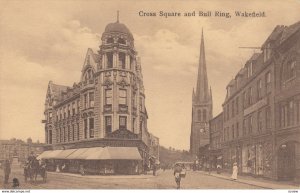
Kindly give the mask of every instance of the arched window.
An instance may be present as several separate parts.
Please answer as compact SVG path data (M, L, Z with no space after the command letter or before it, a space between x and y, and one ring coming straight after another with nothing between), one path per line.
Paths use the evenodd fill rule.
M126 44L126 41L124 39L120 38L118 40L119 45L120 44Z
M203 112L203 121L208 121L206 119L207 117L206 112L207 114L206 109L204 109Z
M198 121L201 121L201 110L198 110L197 113L197 117Z
M108 38L107 41L107 43L113 43L114 42L113 38Z

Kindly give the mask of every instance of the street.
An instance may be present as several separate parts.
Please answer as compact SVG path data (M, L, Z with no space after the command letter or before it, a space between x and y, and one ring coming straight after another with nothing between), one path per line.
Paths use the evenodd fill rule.
M12 172L9 181L10 183L6 185L3 185L3 170L0 175L1 181L1 188L11 188L13 178L18 178L20 182L20 188L27 189L174 189L176 188L175 179L174 181L173 171L169 170L164 171L160 170L158 171L157 176L152 176L150 173L146 175L120 176L81 176L77 174L48 173L47 183L42 183L42 179L39 175L36 183L31 183L29 182L25 183L22 168L12 168ZM181 189L250 189L254 189L258 188L258 187L237 182L218 178L213 176L206 175L199 172L192 171L188 171L186 177L182 179L181 184Z

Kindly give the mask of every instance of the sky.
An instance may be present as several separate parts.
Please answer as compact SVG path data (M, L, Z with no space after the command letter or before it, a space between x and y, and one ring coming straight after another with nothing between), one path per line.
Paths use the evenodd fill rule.
M79 82L84 59L87 49L91 48L95 51L99 50L100 38L107 24L116 21L117 9L120 13L120 22L125 24L133 34L135 41L135 47L141 59L146 98L145 102L149 117L148 122L149 131L160 138L160 144L166 147L171 147L188 150L191 126L192 92L196 85L198 63L200 51L201 30L203 27L209 86L212 88L213 100L213 111L214 117L222 111L222 104L225 98L226 86L239 70L256 50L238 48L243 46L254 47L260 47L277 25L290 25L300 20L300 1L296 0L277 1L243 1L215 0L209 1L147 0L135 1L125 0L121 1L91 0L84 1L76 0L48 1L44 0L12 1L0 0L0 139L18 138L23 139L31 137L34 141L38 140L44 143L44 125L40 122L44 118L43 111L48 82L52 79L53 83L72 86L74 82ZM139 11L148 12L177 12L210 11L231 12L231 18L217 17L161 17L139 16ZM233 16L235 11L265 11L266 17L261 18L242 18Z

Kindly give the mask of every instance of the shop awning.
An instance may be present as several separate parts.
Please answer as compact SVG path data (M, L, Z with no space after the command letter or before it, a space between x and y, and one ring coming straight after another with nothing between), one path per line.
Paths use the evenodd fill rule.
M78 149L66 149L68 150L63 150L59 153L56 155L55 155L54 159L68 159L66 158Z
M84 159L83 154L87 151L88 151L89 148L79 148L81 149L76 149L76 151L71 154L70 155L65 158L67 159Z
M135 147L105 147L102 154L100 159L103 160L142 160L141 156L137 148Z
M104 148L102 147L97 147L93 148L89 148L89 149L85 154L86 158L84 159L89 160L101 160L103 152L104 152Z
M36 158L39 159L52 159L57 158L55 157L63 151L65 150L53 150L51 151L45 151Z

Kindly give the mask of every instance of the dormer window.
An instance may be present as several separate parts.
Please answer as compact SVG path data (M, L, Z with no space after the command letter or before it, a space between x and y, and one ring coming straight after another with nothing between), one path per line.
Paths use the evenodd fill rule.
M125 46L126 42L123 38L119 38L118 41L119 44L124 44Z

